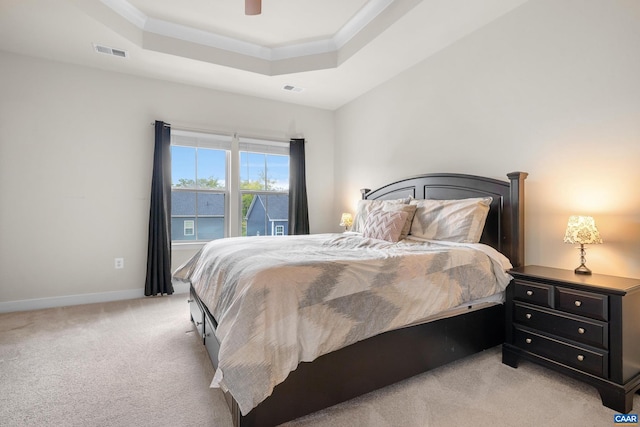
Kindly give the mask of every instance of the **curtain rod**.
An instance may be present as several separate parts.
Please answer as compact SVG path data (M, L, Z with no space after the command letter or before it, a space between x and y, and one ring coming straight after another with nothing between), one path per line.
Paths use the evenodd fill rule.
M216 134L221 135L219 134L226 135L235 135L235 133L233 132L216 130L212 129L197 128L189 126L185 126L177 125L174 126L169 123L165 123L165 125L171 126L173 129L192 132L209 133ZM152 122L151 125L155 127L155 122Z
M237 132L221 131L210 129L201 129L187 126L183 126L179 125L173 126L169 123L163 122L167 125L170 126L174 129L178 130L194 132L209 133L227 135L231 135L234 137L242 137L250 139L265 139L277 142L289 142L293 139L304 139L304 137L299 138L289 137L285 139L275 137L257 136L245 135L242 133ZM151 126L155 126L155 122L151 122ZM305 145L307 142L305 139Z

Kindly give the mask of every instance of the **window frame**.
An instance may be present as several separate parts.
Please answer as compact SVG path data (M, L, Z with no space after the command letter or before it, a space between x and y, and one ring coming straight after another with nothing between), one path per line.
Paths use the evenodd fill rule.
M224 150L226 154L225 169L225 189L197 188L197 171L196 175L196 187L190 188L173 187L173 181L171 191L185 191L223 194L225 199L224 208L224 237L234 237L243 236L242 194L262 194L266 195L281 194L289 194L288 188L280 191L258 190L246 190L241 188L241 175L240 152L248 152L269 155L280 155L289 157L289 142L263 138L251 138L213 132L193 131L171 128L171 146L181 146ZM202 245L211 240L175 240L171 239L172 247ZM197 237L198 215L194 221L194 233ZM178 217L172 214L171 218ZM211 143L206 140L216 141ZM198 161L196 157L196 169Z

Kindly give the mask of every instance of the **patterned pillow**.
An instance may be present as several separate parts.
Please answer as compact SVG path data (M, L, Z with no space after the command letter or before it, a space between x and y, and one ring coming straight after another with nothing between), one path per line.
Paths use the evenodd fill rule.
M411 228L411 235L416 237L434 240L442 240L465 243L479 243L492 199L490 196L485 198L474 198L455 200L414 200L410 202L418 207Z
M363 230L363 237L385 240L391 242L397 242L400 238L401 233L407 219L408 213L403 211L388 212L381 210L373 210L367 217Z
M409 202L409 198L402 198L404 199L380 200L359 200L353 222L351 231L362 233L367 217L372 210L381 209L386 206L408 204Z
M390 204L383 206L382 210L386 212L393 212L402 211L408 213L407 218L401 232L400 239L406 238L410 231L413 219L416 212L417 206L412 204Z

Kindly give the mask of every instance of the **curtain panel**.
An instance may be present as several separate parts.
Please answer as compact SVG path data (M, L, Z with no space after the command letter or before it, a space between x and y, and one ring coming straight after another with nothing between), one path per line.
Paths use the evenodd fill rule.
M305 160L305 139L291 139L290 144L290 172L289 195L289 209L288 213L289 223L289 230L288 234L295 235L310 234L309 228L308 207L306 185Z
M161 121L155 121L155 142L150 203L149 230L147 268L145 291L145 296L154 296L160 294L173 294L173 288L171 280L171 157L170 136L171 130L170 125Z

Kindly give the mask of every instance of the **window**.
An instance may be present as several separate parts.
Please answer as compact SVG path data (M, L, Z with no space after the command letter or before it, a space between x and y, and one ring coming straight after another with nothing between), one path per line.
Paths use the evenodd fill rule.
M195 235L194 228L194 221L192 220L184 220L184 236L191 236Z
M287 143L184 131L172 129L172 210L171 208L172 242L193 241L206 241L227 236L285 235L288 231L289 148Z
M260 141L245 139L239 139L239 164L240 192L242 203L242 226L241 235L245 236L264 235L275 235L276 226L281 226L283 236L288 228L288 199L289 177L289 163L288 146L261 143Z
M232 140L230 136L212 135L176 130L172 130L171 139L172 171L171 213L172 241L200 241L221 238L226 235L226 222L229 193L228 188L229 152Z

